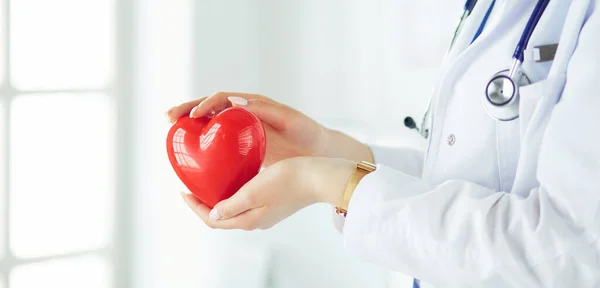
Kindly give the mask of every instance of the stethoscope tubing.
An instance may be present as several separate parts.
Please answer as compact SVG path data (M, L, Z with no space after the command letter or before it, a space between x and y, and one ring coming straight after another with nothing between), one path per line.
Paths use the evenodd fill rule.
M551 0L539 0L536 5L534 9L530 18L529 19L521 37L515 49L513 56L514 59L518 59L522 63L524 60L524 52L528 45L530 39L538 23L550 1Z

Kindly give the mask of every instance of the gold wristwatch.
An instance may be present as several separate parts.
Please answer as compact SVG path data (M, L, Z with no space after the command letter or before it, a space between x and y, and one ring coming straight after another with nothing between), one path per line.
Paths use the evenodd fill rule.
M360 161L357 165L356 171L352 174L347 184L343 195L342 202L336 209L336 213L345 217L347 214L348 206L353 193L358 184L363 177L372 172L376 170L376 166L374 164L364 161Z

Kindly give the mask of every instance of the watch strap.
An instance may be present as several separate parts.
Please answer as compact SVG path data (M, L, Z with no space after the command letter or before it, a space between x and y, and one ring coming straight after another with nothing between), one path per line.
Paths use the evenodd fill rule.
M363 177L372 172L376 170L376 165L365 161L362 161L357 164L356 170L350 177L347 184L342 198L342 202L336 209L336 213L341 215L346 216L350 200L356 188Z

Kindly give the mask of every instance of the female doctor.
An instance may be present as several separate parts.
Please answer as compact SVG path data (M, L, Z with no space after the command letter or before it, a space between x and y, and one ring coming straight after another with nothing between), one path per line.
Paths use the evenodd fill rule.
M233 196L210 209L187 194L183 198L208 226L220 229L267 229L305 207L318 202L330 203L336 210L347 249L365 260L415 277L438 287L600 287L600 19L599 0L480 0L473 6L466 5L464 21L447 56L423 126L417 128L429 140L424 155L408 150L367 146L339 132L326 129L298 111L260 95L223 92L174 107L166 113L171 122L182 116L205 117L230 106L243 106L257 115L263 122L268 139L265 169ZM407 126L414 126L408 118Z

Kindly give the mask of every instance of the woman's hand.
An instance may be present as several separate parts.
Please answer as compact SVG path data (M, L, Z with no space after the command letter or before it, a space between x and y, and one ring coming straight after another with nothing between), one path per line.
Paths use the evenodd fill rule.
M220 92L211 96L188 102L172 108L166 113L167 117L172 123L182 116L189 114L191 118L198 117L211 116L231 106L241 106L254 113L262 122L267 134L267 149L263 166L267 167L281 160L302 156L325 157L332 157L348 159L356 161L372 161L372 156L369 147L339 132L330 130L298 111L261 95L253 94L226 92Z
M173 108L167 112L168 118L173 121L184 115L189 114L192 118L196 117L211 116L231 106L241 106L255 114L262 122L267 135L267 149L263 166L268 166L281 160L293 157L304 156L318 156L323 155L327 145L327 130L313 120L298 111L260 95L252 94L219 92L210 97L189 102Z
M348 180L356 167L355 163L347 160L331 158L304 157L290 158L276 163L260 173L230 198L217 204L212 211L190 194L183 195L185 201L193 210L209 227L221 229L241 229L245 230L266 229L271 227L305 207L315 203L324 202L334 205L341 204L345 187Z

